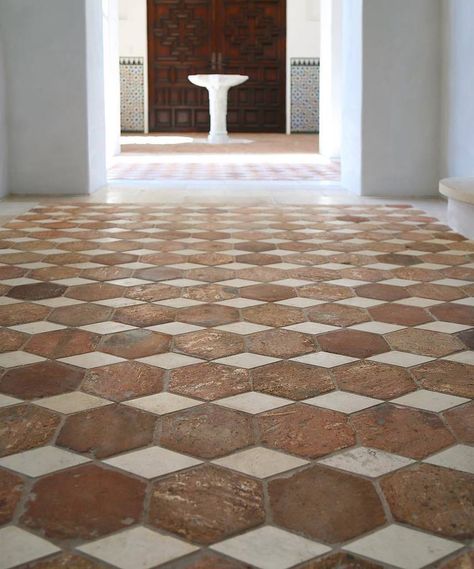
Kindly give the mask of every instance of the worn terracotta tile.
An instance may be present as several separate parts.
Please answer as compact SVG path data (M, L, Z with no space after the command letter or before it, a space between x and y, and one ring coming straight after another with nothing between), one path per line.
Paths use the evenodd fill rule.
M24 485L21 478L11 473L4 470L0 470L0 524L5 524L11 522L22 495Z
M180 297L180 289L172 286L159 283L147 284L128 287L124 295L127 298L147 302L151 302Z
M175 310L171 308L163 306L159 306L154 304L139 304L120 308L115 311L113 318L114 321L116 321L133 326L142 327L149 327L173 321L175 317Z
M80 385L84 375L84 371L74 367L69 366L53 361L45 361L33 364L10 369L0 378L0 392L22 399L31 399L51 396L73 391Z
M135 361L129 362L122 362L89 370L81 387L82 390L91 394L118 402L153 394L161 392L163 388L163 383L164 371L154 366L151 366Z
M326 283L317 283L319 284L306 285L299 288L299 296L311 298L319 300L330 301L336 301L356 296L355 295L350 288Z
M133 329L104 336L99 347L100 351L128 359L136 359L160 353L168 352L171 344L171 337L163 334L143 329Z
M107 307L89 303L75 305L56 308L52 311L48 318L49 321L71 327L83 326L108 320L112 314L112 310Z
M293 288L286 286L271 284L261 284L245 287L240 292L241 297L269 302L273 302L292 298L296 296L295 290Z
M172 370L169 382L169 391L180 395L202 399L210 401L234 395L251 390L250 375L248 370L223 365L214 363L201 363Z
M383 304L370 308L368 310L373 319L377 321L406 326L414 326L424 324L434 320L432 316L430 316L426 310L418 307L398 305L398 303L395 311L392 304Z
M58 435L57 445L82 453L89 454L97 458L105 458L129 450L148 445L152 441L155 427L156 419L153 415L129 407L116 405L102 407L82 412L68 416Z
M342 326L350 326L369 321L370 319L367 311L361 308L354 307L337 304L323 304L311 308L308 312L308 316L311 321L329 325Z
M305 321L305 317L302 309L269 303L252 307L246 308L242 310L243 318L250 322L267 326L276 327L280 327L287 326Z
M474 444L474 401L465 405L447 411L443 414L449 426L458 440L459 442L472 443Z
M202 544L211 544L237 533L261 524L265 520L263 490L261 482L249 478L241 474L212 466L206 465L185 472L172 475L154 483L151 496L149 522L156 527L168 531L188 540Z
M368 284L357 287L356 291L358 296L368 298L386 301L394 301L409 297L411 295L402 287L376 283Z
M123 287L105 283L93 283L89 284L81 285L69 287L66 296L70 298L90 302L119 297L123 296Z
M454 443L454 438L441 420L436 414L412 408L400 408L388 404L384 404L360 413L352 418L352 422L356 430L361 443L365 446L378 448L385 451L416 459L421 459Z
M425 330L411 328L407 328L390 333L385 336L392 349L406 352L435 357L441 357L463 349L463 345L457 338L450 334Z
M29 301L47 299L62 296L66 291L68 287L52 283L38 283L34 284L30 284L12 287L6 296L18 299Z
M383 567L376 563L358 558L349 553L336 553L325 557L314 560L302 565L299 569L383 569Z
M37 304L21 303L17 304L7 305L0 306L0 326L13 326L46 319L51 309Z
M407 469L396 472L384 478L381 482L381 487L395 520L445 537L463 540L472 538L474 534L474 475L458 471L425 464L419 464Z
M471 366L449 361L438 360L426 363L416 367L412 371L413 377L418 381L420 385L426 389L459 396L464 397L474 398L474 380Z
M252 352L268 356L283 358L290 358L309 353L315 351L317 348L311 336L297 332L288 330L268 330L248 336L248 349Z
M460 333L458 335L459 340L463 343L465 347L471 350L474 350L474 329L470 329L472 330L467 330Z
M194 556L190 559L183 561L180 569L250 569L249 565L213 554L206 554L202 556L198 554L198 556ZM172 564L163 566L163 569L173 569L173 562Z
M338 330L319 335L317 340L323 351L346 355L351 357L364 358L390 351L390 347L381 335L355 330Z
M5 328L0 330L0 353L19 350L24 344L28 337L27 335L10 329Z
M253 386L254 390L276 396L296 400L307 399L333 390L335 387L327 370L313 366L291 361L281 361L258 368L252 371Z
M474 307L471 307L463 305L449 303L435 306L430 308L430 312L436 319L470 326L474 326Z
M7 407L0 410L0 456L5 456L34 448L48 444L52 439L60 422L60 418L54 413L48 410L25 404L12 407Z
M212 284L204 284L200 286L194 286L186 288L182 294L183 298L187 298L193 300L208 303L227 300L238 297L238 289L227 286Z
M331 543L346 541L373 529L385 523L385 515L381 501L372 483L354 475L319 466L313 466L286 478L272 480L268 486L271 510L274 522L279 526L294 532L306 535L316 540Z
M46 537L60 540L81 539L93 539L125 528L137 522L141 517L145 493L145 484L138 480L117 472L101 468L95 465L86 465L47 476L35 483L21 519L23 525L34 530L41 530Z
M474 569L474 551L467 551L467 552L455 557L455 558L445 562L443 562L437 566L437 569Z
M199 457L211 459L226 455L233 451L255 444L255 437L252 427L252 420L249 415L214 405L201 406L163 417L161 423L160 444L169 449Z
M343 366L336 367L332 369L333 376L340 390L347 391L378 399L392 399L414 390L418 387L405 369L401 367L388 365L370 361L359 361Z
M25 346L25 351L44 357L52 359L57 359L85 353L95 351L100 339L98 335L79 329L64 329L51 332L44 332L31 336Z
M84 557L69 553L65 553L46 560L41 560L37 562L29 563L26 565L22 565L17 569L103 569L107 566L101 563Z
M181 309L178 314L177 319L181 322L206 327L212 327L227 324L239 320L239 313L237 309L231 307L211 304L204 304L202 305Z
M174 349L189 355L208 360L210 360L232 355L245 351L244 341L241 336L234 334L217 330L203 330L182 335L176 337L174 343Z
M257 419L260 432L261 441L264 445L306 458L316 458L356 444L355 435L349 423L346 415L333 411L300 404L295 404L260 414Z

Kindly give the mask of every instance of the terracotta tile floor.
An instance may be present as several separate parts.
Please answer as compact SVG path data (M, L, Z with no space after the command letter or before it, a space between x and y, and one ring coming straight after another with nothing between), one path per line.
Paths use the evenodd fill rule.
M168 207L136 205L66 204L39 206L0 229L0 501L0 569L158 569L359 569L402 568L471 569L474 559L467 546L474 533L474 300L474 245L423 213L404 206Z

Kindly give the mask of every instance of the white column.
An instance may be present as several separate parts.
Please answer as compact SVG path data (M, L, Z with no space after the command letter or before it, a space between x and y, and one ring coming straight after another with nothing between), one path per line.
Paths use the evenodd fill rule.
M343 107L342 184L354 192L364 195L401 197L437 195L437 183L439 174L440 108L440 44L440 0L344 0L343 31Z
M3 0L0 3L0 33L3 39L7 93L7 133L8 183L10 192L18 194L87 194L106 184L102 4L96 0Z
M341 150L342 90L342 0L321 0L321 44L320 67L320 125L319 148L321 154L330 158L339 158Z

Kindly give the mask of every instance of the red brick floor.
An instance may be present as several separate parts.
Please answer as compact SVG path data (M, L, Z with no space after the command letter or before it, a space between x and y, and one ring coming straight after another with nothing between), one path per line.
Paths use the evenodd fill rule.
M472 569L474 557L467 547L474 535L474 300L474 244L421 212L402 206L181 207L69 204L37 207L0 230L0 569L293 569Z

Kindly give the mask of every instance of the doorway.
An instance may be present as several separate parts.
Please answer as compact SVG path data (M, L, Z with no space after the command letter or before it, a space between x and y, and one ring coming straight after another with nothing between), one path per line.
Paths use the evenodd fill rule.
M228 126L230 132L284 133L286 128L286 0L148 0L147 20L148 38L149 128L151 132L204 132L209 130L208 91L192 85L187 79L188 75L203 73L249 74L250 80L229 93Z

